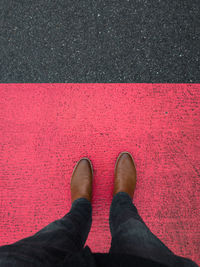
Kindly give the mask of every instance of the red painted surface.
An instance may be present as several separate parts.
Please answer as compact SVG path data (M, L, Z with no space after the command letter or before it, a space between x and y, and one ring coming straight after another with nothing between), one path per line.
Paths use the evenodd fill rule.
M108 252L111 242L108 219L113 187L114 167L117 156L122 151L128 151L132 154L136 164L137 174L137 188L135 194L134 201L142 217L151 230L155 234L176 254L191 258L200 264L200 240L199 236L200 222L200 167L200 84L0 84L0 96L2 104L0 114L1 162L0 233L1 245L10 244L35 233L48 224L66 214L70 208L70 180L74 166L81 157L88 157L92 162L94 170L93 223L87 242L93 252Z

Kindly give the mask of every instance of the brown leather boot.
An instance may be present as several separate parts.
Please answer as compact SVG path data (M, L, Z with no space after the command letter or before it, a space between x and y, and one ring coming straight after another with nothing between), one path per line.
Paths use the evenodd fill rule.
M115 167L115 174L114 189L113 196L114 196L119 192L125 192L129 194L131 198L133 198L134 192L136 185L136 170L135 166L134 161L131 154L128 152L121 152L117 159Z
M91 161L87 158L84 158L80 159L74 168L73 173L71 179L71 202L73 203L76 199L81 198L85 198L89 200L91 203L92 197L92 193L93 173L93 169Z

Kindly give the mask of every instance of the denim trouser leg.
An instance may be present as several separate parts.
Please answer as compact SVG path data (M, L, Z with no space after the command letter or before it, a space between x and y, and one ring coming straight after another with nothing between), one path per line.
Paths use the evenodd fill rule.
M87 199L83 198L79 198L73 202L70 211L66 215L59 219L54 221L43 228L34 235L20 240L10 245L0 247L0 263L6 260L4 256L7 250L11 251L14 247L16 252L18 248L19 256L22 250L24 259L29 259L33 265L35 260L35 266L44 266L43 264L49 264L49 267L52 263L56 263L62 261L68 254L70 255L74 252L81 250L83 248L90 230L92 222L92 208L91 204ZM33 260L30 260L32 256Z
M132 254L136 256L140 256L146 258L162 263L170 262L174 259L170 255L174 255L172 251L163 244L149 229L145 224L141 217L140 217L136 208L132 201L131 197L125 192L118 192L113 198L110 209L110 215L109 219L110 229L112 237L111 247L109 253L119 253Z

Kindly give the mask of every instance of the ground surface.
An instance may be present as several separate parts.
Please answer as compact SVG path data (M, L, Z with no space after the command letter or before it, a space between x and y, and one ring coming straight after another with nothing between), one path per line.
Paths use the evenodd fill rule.
M77 83L81 82L98 83L144 82L169 83L200 83L200 0L183 0L179 1L163 0L81 0L77 1L71 0L42 0L38 1L28 0L0 0L0 55L1 61L0 82L7 83L21 82L42 83Z
M172 251L181 256L188 257L200 263L199 252L200 206L200 153L199 133L200 117L200 85L182 84L171 85L166 84L10 84L0 86L0 97L2 102L0 126L1 152L0 164L1 178L0 233L1 245L9 244L31 235L49 223L65 215L70 210L70 180L74 166L81 157L88 157L92 162L94 170L93 223L87 242L93 252L108 252L110 245L110 234L108 221L109 209L112 198L114 167L118 154L122 151L128 151L132 154L136 164L137 174L137 188L135 194L134 201L142 217L153 233L157 235Z
M79 1L65 0L52 1L48 0L35 1L29 0L0 0L0 97L2 104L0 115L1 164L0 245L9 244L32 234L69 211L70 205L70 178L76 162L82 157L89 157L93 164L94 172L93 223L87 243L94 252L108 252L110 244L110 236L108 220L113 185L115 160L121 151L129 151L133 156L136 163L138 179L134 201L141 215L152 231L172 250L179 255L191 258L200 264L200 239L199 235L200 223L199 151L200 99L200 46L200 1L140 0Z

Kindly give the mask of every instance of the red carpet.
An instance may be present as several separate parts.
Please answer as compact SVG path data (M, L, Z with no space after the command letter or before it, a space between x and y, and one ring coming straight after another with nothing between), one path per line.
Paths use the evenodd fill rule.
M132 154L136 164L137 174L137 188L135 194L134 201L142 217L151 230L155 234L176 254L190 258L200 264L200 240L199 236L200 222L200 170L199 166L200 160L200 85L194 84L0 84L0 96L2 103L0 124L1 128L1 192L0 217L1 245L10 244L33 234L51 222L65 215L70 210L70 180L74 166L81 157L88 157L92 161L94 170L93 223L87 242L93 252L108 252L111 240L108 219L109 211L112 195L115 161L121 151L128 151Z

